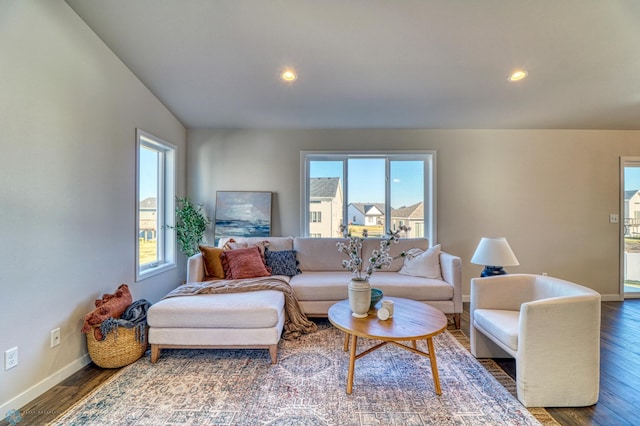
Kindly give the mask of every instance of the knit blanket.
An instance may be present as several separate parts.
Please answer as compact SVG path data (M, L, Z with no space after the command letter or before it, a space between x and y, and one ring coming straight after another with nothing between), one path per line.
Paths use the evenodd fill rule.
M151 304L146 299L141 299L134 302L124 311L120 318L108 318L103 321L99 327L101 338L96 337L97 340L104 340L109 332L113 331L117 332L118 327L133 328L135 327L136 337L136 341L139 343L145 343L146 337L146 324L147 312Z
M188 296L202 294L234 293L265 290L277 290L283 293L285 300L285 306L286 317L284 326L283 339L288 340L296 339L302 335L314 332L317 330L316 324L308 319L302 310L291 286L283 279L272 276L266 277L244 279L228 280L221 280L201 282L192 282L186 283L178 287L165 296L165 298L181 296Z

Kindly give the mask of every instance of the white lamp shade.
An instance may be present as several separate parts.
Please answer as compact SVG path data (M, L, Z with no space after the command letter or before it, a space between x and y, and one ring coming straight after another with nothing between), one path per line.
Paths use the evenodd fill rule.
M519 263L508 242L504 237L482 237L471 260L471 263L486 266L518 266Z

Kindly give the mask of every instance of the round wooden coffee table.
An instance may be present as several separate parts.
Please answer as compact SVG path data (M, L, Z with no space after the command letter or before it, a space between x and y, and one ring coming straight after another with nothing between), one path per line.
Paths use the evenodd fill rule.
M348 351L350 346L350 357L346 391L347 395L352 393L355 361L360 358L390 343L415 353L428 357L430 361L434 382L436 394L441 395L441 390L434 347L432 337L441 333L447 328L447 320L445 315L440 311L426 304L408 299L385 297L386 300L392 300L395 306L393 317L386 320L379 320L376 314L376 309L370 310L366 318L353 318L348 300L341 301L331 306L328 312L328 319L337 328L345 333L344 352ZM382 342L356 355L357 341L358 337L378 340ZM417 349L416 340L426 340L428 353ZM411 342L411 346L406 345L398 342Z

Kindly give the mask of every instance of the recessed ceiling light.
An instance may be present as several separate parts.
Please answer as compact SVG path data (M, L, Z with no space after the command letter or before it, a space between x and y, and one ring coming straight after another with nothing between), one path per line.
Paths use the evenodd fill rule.
M294 70L290 69L285 69L281 74L281 79L287 82L292 82L296 80L297 79L297 75Z
M528 74L526 70L515 70L509 77L509 81L518 81L523 79L527 77Z

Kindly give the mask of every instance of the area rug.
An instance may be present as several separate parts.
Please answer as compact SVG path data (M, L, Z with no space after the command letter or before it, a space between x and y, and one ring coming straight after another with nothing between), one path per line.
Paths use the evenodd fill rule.
M347 395L345 391L348 367L348 353L343 351L343 334L325 322L319 321L319 331L294 341L281 341L278 364L272 366L267 350L163 350L158 364L151 364L148 355L123 369L106 383L78 403L55 421L55 425L152 425L175 424L200 425L468 425L535 425L541 423L448 331L434 338L443 395L436 395L428 358L388 345L356 361L353 394ZM361 338L360 352L375 343ZM425 342L419 342L419 349L426 350Z

